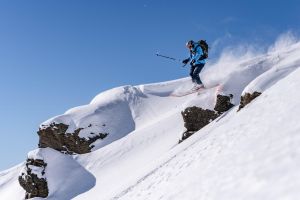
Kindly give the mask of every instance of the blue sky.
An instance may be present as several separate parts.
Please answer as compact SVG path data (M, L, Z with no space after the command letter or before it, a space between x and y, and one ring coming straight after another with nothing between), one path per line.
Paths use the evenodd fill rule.
M296 0L281 1L277 0L250 0L246 1L214 0L126 0L88 0L0 0L0 87L1 95L0 102L1 120L0 133L0 149L1 155L0 170L8 168L25 160L28 151L37 147L38 139L36 132L40 123L53 116L64 113L69 108L89 103L92 98L102 91L121 85L132 85L177 79L188 75L188 69L182 69L178 63L154 56L156 52L182 59L186 57L185 41L192 39L197 40L203 38L211 44L216 44L210 53L210 60L216 59L224 47L241 43L259 43L263 45L271 44L282 33L289 31L299 33L300 21L300 3Z

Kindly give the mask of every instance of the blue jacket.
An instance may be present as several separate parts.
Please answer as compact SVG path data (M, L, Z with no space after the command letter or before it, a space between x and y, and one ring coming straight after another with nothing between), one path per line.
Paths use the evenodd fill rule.
M196 60L195 61L194 65L200 64L204 64L206 63L206 59L199 60L200 58L203 54L202 48L201 48L199 44L195 43L194 44L190 52L190 58L191 62L192 60Z

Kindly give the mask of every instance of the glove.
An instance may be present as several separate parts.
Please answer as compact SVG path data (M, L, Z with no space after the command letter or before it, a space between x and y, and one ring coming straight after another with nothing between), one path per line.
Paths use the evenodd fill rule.
M185 58L182 62L183 64L187 64L188 63L190 59L188 57L186 60Z
M195 61L194 58L190 63L192 66L195 62Z

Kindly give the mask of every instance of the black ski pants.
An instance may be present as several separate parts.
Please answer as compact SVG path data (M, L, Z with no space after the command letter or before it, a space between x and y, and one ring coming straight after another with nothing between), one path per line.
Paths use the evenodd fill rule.
M202 84L202 80L201 82L200 77L199 75L205 64L198 64L196 65L192 65L190 69L190 75L192 79L193 82L198 84Z

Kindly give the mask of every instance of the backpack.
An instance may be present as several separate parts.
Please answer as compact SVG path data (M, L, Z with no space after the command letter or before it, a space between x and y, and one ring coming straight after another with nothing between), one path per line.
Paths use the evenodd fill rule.
M202 48L203 54L203 56L199 59L207 59L208 57L208 50L209 48L207 43L206 40L201 40L199 41L198 42L199 46Z

